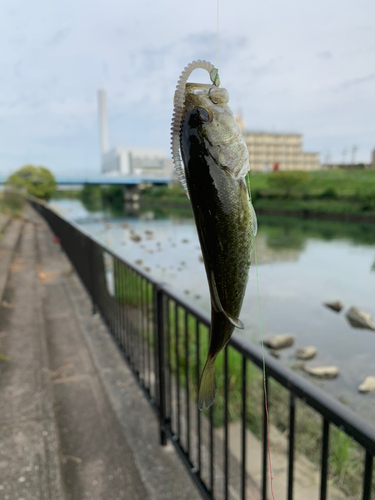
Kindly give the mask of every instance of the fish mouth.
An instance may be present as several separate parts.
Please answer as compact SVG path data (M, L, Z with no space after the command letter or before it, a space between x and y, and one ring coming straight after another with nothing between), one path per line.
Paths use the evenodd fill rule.
M229 100L229 95L226 89L217 87L211 84L187 83L185 91L186 99L187 101L194 102L198 103L199 101L216 104L222 105L223 104L227 104Z
M192 83L188 83L186 84L186 88L185 90L186 94L203 95L207 95L208 97L210 89L214 86L211 84L206 84Z

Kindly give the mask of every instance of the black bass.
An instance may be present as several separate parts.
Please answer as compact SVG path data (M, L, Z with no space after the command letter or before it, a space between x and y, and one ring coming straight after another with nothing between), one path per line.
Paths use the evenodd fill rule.
M195 84L185 84L185 102L181 113L179 142L184 165L184 176L185 186L191 202L200 242L211 296L211 320L210 343L207 358L201 377L198 399L199 409L208 408L214 401L216 392L215 371L214 367L216 358L228 342L235 328L244 328L239 317L247 285L254 235L256 231L256 219L249 197L249 193L245 179L249 171L248 151L243 139L241 131L228 106L229 97L226 90L215 85L218 81L217 72L210 70L213 85Z

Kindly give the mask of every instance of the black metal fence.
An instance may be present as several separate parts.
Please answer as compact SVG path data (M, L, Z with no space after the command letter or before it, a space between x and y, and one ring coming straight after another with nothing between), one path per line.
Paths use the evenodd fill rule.
M215 405L201 413L196 406L198 384L208 345L210 318L206 315L144 272L131 264L43 204L31 201L32 205L47 221L73 265L92 300L94 310L99 312L159 418L161 445L170 438L204 498L209 499L270 499L266 416L263 391L262 354L260 349L247 343L235 334L216 363L218 390ZM299 489L295 457L308 456L317 477L315 499L337 498L342 490L342 498L370 500L373 491L373 458L375 454L375 428L337 401L293 371L282 366L266 353L266 381L271 429L278 429L278 436L284 440L284 465L277 464L275 477L276 499L303 500L307 498Z

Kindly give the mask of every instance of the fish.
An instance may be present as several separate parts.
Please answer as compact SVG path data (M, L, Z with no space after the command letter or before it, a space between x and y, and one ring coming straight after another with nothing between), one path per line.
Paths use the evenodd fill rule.
M184 169L185 188L190 199L201 247L211 298L211 323L209 349L200 380L198 398L198 406L200 410L210 407L214 402L217 390L215 375L215 359L227 344L235 328L243 329L244 325L239 318L247 285L254 239L257 224L254 210L251 202L247 179L250 169L248 151L240 129L228 105L229 95L226 89L218 86L219 80L215 72L212 85L191 83L185 83L185 101L181 114L179 143Z

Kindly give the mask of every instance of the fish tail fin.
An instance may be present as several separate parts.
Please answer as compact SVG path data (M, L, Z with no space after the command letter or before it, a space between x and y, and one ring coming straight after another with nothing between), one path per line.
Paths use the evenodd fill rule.
M198 408L201 410L208 408L213 404L217 390L217 387L215 377L215 359L207 359L206 363L202 372L199 389L198 400Z

